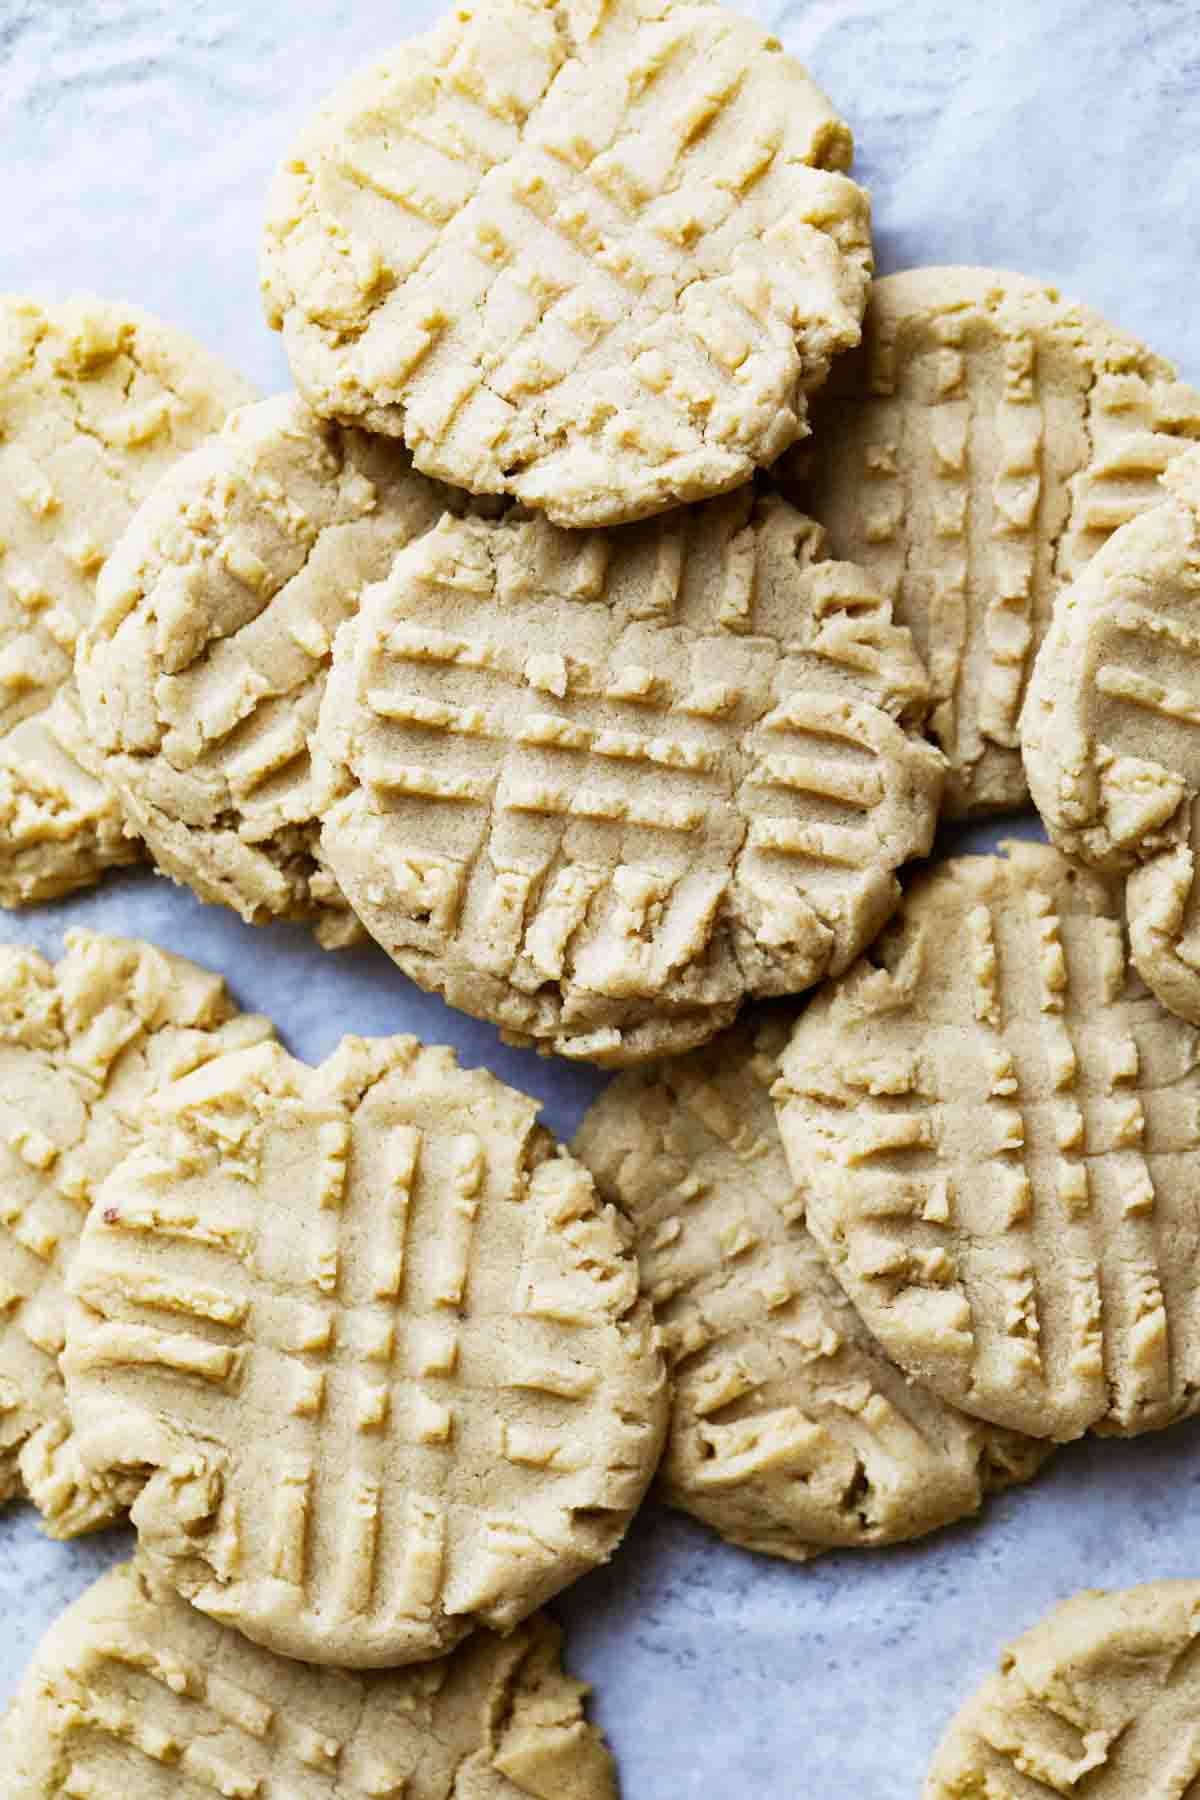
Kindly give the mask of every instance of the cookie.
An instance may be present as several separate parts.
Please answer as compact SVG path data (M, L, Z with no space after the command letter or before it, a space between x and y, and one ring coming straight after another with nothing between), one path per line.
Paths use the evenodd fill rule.
M1092 866L1127 873L1126 897L1132 957L1144 981L1173 1012L1200 1024L1200 898L1195 885L1196 846L1200 838L1200 712L1195 696L1195 660L1200 647L1200 454L1199 450L1173 462L1163 478L1171 496L1122 528L1056 603L1052 624L1036 663L1022 719L1022 745L1031 791L1053 842Z
M224 902L255 923L278 915L308 917L325 943L347 942L359 929L318 854L318 826L308 750L337 628L355 610L362 587L386 574L396 553L462 498L414 473L404 448L317 420L295 396L281 396L236 412L217 436L171 470L133 519L102 572L93 624L80 643L77 670L80 691L105 778L163 870L210 901Z
M26 948L0 947L0 1498L24 1492L40 1509L49 1535L65 1538L107 1523L132 1500L139 1484L135 1476L92 1474L79 1462L58 1365L65 1335L66 1277L93 1194L135 1141L146 1098L157 1083L185 1075L215 1055L263 1040L272 1030L264 1019L238 1014L218 977L149 945L76 930L67 934L65 954L55 967Z
M587 1174L535 1124L537 1103L414 1039L347 1040L319 1070L303 1066L274 1044L231 1055L160 1091L146 1110L141 1142L97 1194L72 1272L73 1307L62 1364L83 1459L98 1471L151 1470L132 1513L143 1549L194 1604L282 1654L361 1668L423 1660L449 1649L480 1622L505 1631L615 1548L655 1468L665 1423L665 1373L632 1258Z
M952 1405L1029 1434L1069 1440L1091 1427L1127 1435L1169 1424L1200 1406L1200 1309L1197 1305L1195 1230L1200 1185L1200 1033L1163 1010L1132 972L1122 931L1120 882L1075 868L1047 845L1010 843L1006 857L956 857L915 880L893 925L850 973L820 993L795 1026L777 1091L784 1148L807 1203L807 1223L853 1303L887 1354Z
M182 333L127 305L84 298L52 307L0 295L0 905L16 906L57 896L98 879L106 868L132 860L135 849L123 832L119 807L94 779L75 765L59 721L45 716L59 690L70 690L75 639L92 612L98 570L144 496L173 461L218 428L229 409L252 397L250 388L218 359Z
M933 694L932 732L950 760L945 809L953 817L1023 806L1028 799L1019 750L1018 718L1033 659L1050 619L1055 593L1077 575L1112 530L1161 497L1154 477L1200 433L1200 394L1177 380L1173 367L1093 313L1027 277L984 269L933 267L891 275L873 287L860 351L843 361L814 411L812 447L798 452L784 482L789 492L826 527L835 553L858 561L894 603L897 619L909 626L929 669Z
M1087 1796L1087 1800L1183 1800L1200 1773L1200 1673L1195 1650L1200 1628L1200 1582L1176 1580L1111 1592L1084 1591L1061 1605L1004 1651L999 1669L962 1708L940 1744L921 1792L924 1800L1037 1800L1046 1795Z
M103 775L82 714L74 682L68 679L41 711L26 717L0 739L0 905L13 909L65 896L101 877L106 871L140 860L141 847L127 826L119 799Z
M825 559L820 530L784 502L747 491L616 533L579 535L514 513L496 522L446 520L403 553L339 635L316 741L330 772L322 850L362 922L411 977L464 1009L558 1053L616 1065L692 1048L730 1023L745 995L796 992L850 963L898 901L897 866L931 847L942 777L941 758L917 733L928 688L910 639L859 569Z
M631 1219L644 1290L653 1302L673 1379L672 1420L659 1480L667 1500L746 1548L801 1561L827 1549L868 1547L905 1541L977 1511L986 1492L1032 1476L1045 1459L1048 1444L979 1423L908 1380L867 1333L804 1225L803 1205L788 1171L769 1094L789 1029L781 1015L763 1014L684 1059L621 1075L588 1111L573 1146L603 1194Z
M276 177L268 208L262 272L269 321L280 330L297 385L318 413L406 440L418 469L476 493L511 494L567 527L622 523L740 486L804 432L808 393L825 378L834 355L857 342L871 267L868 197L847 175L851 135L803 68L754 23L705 0L647 6L636 0L584 7L565 0L483 0L351 77L313 114Z
M617 1800L613 1762L598 1730L587 1722L582 1705L588 1689L563 1671L561 1632L545 1614L535 1614L506 1639L482 1632L450 1656L415 1669L356 1675L282 1659L194 1610L139 1560L112 1568L57 1620L40 1645L0 1733L9 1800L121 1795L127 1800L177 1800L190 1795L286 1796L286 1800L354 1800L393 1796L414 1800L520 1800Z

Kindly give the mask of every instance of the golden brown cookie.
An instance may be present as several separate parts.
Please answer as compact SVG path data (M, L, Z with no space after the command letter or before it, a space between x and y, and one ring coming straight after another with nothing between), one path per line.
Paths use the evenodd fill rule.
M80 692L103 775L162 869L210 901L224 902L255 923L279 915L309 918L326 944L342 943L357 935L358 926L320 857L309 749L337 628L354 612L363 587L385 575L399 550L464 499L414 473L404 448L320 421L295 396L280 396L234 413L221 433L170 471L132 521L102 572L94 621L80 643L77 670Z
M561 1054L621 1065L696 1046L730 1023L744 996L795 992L848 965L899 899L896 868L931 845L942 778L941 757L918 735L928 688L910 639L859 569L826 559L820 530L782 500L741 493L615 533L569 533L521 514L494 521L446 520L403 554L339 635L316 741L330 772L322 850L361 920L410 977L457 1005Z
M106 868L132 860L137 851L123 832L120 808L99 782L76 765L61 719L46 714L59 691L71 689L75 638L91 616L98 570L139 504L165 469L219 426L229 410L251 397L251 389L219 360L182 333L127 305L83 298L52 307L0 295L0 905L17 906L56 896L95 880Z
M873 286L860 351L840 363L813 413L814 435L784 479L788 491L827 528L834 553L857 561L893 602L897 619L910 627L931 674L933 734L949 758L946 811L959 816L1024 805L1027 797L1019 753L1018 719L1027 680L1058 590L1076 576L1112 530L1160 498L1155 476L1200 433L1200 395L1177 379L1174 368L1092 312L1028 277L986 269L932 267L891 275Z
M985 1493L1033 1476L1050 1446L980 1422L946 1405L891 1363L863 1326L804 1225L803 1203L788 1171L769 1094L789 1031L783 1015L771 1013L741 1024L691 1056L620 1076L590 1109L572 1146L605 1197L620 1206L632 1223L643 1287L654 1305L673 1379L671 1424L660 1478L667 1500L746 1548L801 1561L828 1549L876 1546L908 1540L978 1510Z
M1063 1603L1003 1652L999 1671L963 1706L941 1742L922 1790L923 1800L1041 1800L1048 1795L1104 1800L1185 1800L1200 1775L1200 1582L1166 1581L1116 1592L1086 1591Z
M297 385L318 413L406 440L419 470L478 493L511 493L565 526L614 525L737 487L804 432L808 393L825 378L833 355L857 342L871 264L867 195L849 179L851 135L804 69L754 23L708 1L483 0L352 76L312 115L276 177L269 203L262 271L269 321L281 331Z
M504 1639L483 1631L453 1654L419 1668L354 1675L280 1658L185 1604L142 1559L113 1568L82 1595L46 1633L0 1732L6 1800L50 1800L69 1795L92 1800L175 1800L208 1794L288 1800L509 1800L616 1800L616 1775L604 1740L583 1714L587 1689L561 1668L561 1632L545 1614L535 1614Z
M31 950L0 947L0 1498L23 1492L39 1507L50 1536L68 1537L106 1523L132 1500L139 1484L136 1474L112 1477L86 1471L79 1459L57 1361L65 1337L66 1277L93 1194L134 1142L148 1095L158 1083L178 1078L224 1052L265 1039L272 1029L264 1018L238 1015L219 977L148 945L76 930L67 934L65 953L55 967Z
M1200 1406L1200 1307L1197 1303L1197 1222L1200 1212L1200 1033L1165 1011L1135 977L1122 932L1120 883L1074 867L1047 845L1010 843L1006 857L956 857L915 880L894 923L852 971L820 993L796 1025L777 1092L783 1140L812 1230L844 1288L887 1353L951 1404L1032 1435L1069 1439L1092 1427L1129 1434L1168 1425Z
M1022 745L1031 791L1051 837L1063 850L1098 868L1124 872L1131 950L1139 973L1167 1007L1200 1024L1200 898L1195 877L1200 811L1200 697L1195 680L1200 640L1200 450L1174 461L1163 478L1171 496L1121 529L1056 602L1053 621L1037 660L1022 720Z
M505 1630L614 1550L655 1469L665 1423L665 1379L648 1305L638 1299L636 1265L587 1174L535 1124L537 1103L413 1039L347 1040L318 1070L305 1067L274 1044L222 1058L158 1093L145 1110L142 1139L97 1194L72 1272L68 1344L62 1360L81 1456L96 1471L151 1471L132 1513L143 1550L192 1603L280 1653L361 1668L423 1660L449 1649L479 1623Z

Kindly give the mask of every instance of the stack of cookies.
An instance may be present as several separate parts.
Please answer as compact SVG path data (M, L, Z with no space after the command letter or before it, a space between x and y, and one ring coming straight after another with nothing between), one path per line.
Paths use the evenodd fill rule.
M349 79L302 130L268 197L262 284L297 390L266 401L181 335L125 306L0 302L0 902L16 907L67 893L138 857L254 924L299 918L331 949L372 936L414 982L545 1053L621 1069L566 1150L537 1125L535 1103L443 1050L351 1036L316 1070L298 1062L207 973L149 946L75 932L57 968L21 950L0 957L0 1495L25 1494L63 1538L131 1513L139 1551L86 1594L46 1638L6 1726L11 1795L611 1796L615 1774L541 1605L615 1550L658 1465L664 1496L738 1545L788 1559L909 1540L975 1512L990 1491L1032 1478L1061 1441L1157 1429L1200 1410L1200 886L1200 681L1200 399L1160 357L1034 280L979 268L920 268L873 284L867 195L850 177L851 136L805 70L756 27L712 2L485 0ZM932 1796L1065 1792L1129 1738L1147 1784L1194 1778L1173 1762L1192 1690L1174 1678L1200 1599L1166 1587L1081 1603L1037 1634L953 1727L929 1781ZM1031 793L1052 839L897 875L931 850L937 825L1025 807Z

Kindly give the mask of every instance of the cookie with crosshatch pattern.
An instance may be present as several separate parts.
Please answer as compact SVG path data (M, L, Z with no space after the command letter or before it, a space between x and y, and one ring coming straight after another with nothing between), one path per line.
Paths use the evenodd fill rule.
M1123 873L1132 956L1140 974L1167 1007L1194 1023L1200 1023L1200 886L1196 879L1196 855L1200 837L1200 692L1196 680L1200 637L1200 461L1200 450L1174 461L1162 479L1170 496L1121 529L1056 602L1053 621L1038 657L1022 719L1022 746L1031 790L1052 841L1090 865Z
M218 976L147 944L75 930L67 934L64 954L54 966L30 948L0 947L0 1499L23 1493L39 1508L49 1535L66 1538L106 1524L130 1503L140 1485L136 1476L94 1474L79 1459L58 1363L65 1337L66 1277L95 1190L136 1140L142 1110L154 1086L187 1074L214 1056L262 1041L272 1032L266 1019L238 1013Z
M735 488L772 461L804 430L808 396L839 351L857 343L871 265L868 197L847 175L851 135L803 68L754 23L706 0L483 0L351 77L313 114L277 175L269 202L262 266L268 318L280 330L298 387L318 413L405 439L420 470L477 493L509 493L567 526L616 524Z
M316 719L336 629L353 611L364 585L385 575L397 551L464 498L416 474L403 447L317 420L293 394L237 410L218 434L171 470L135 515L101 572L94 615L78 646L77 678L99 769L163 871L255 923L280 915L307 919L325 944L341 944L361 933L321 859L308 744Z
M959 856L918 877L893 923L848 974L822 991L796 1024L776 1091L783 1141L812 1232L863 1320L890 1356L949 1403L1014 1429L1065 1441L1090 1428L1127 1435L1168 1425L1200 1406L1200 1309L1197 1305L1196 1220L1200 1197L1200 1033L1163 1009L1132 970L1123 932L1120 883L1072 865L1048 845L1014 841L1003 856Z
M804 1223L803 1208L783 1153L770 1094L790 1025L780 1011L744 1022L690 1056L621 1075L590 1108L571 1148L631 1221L644 1290L653 1302L673 1380L671 1423L659 1480L667 1500L746 1548L801 1561L828 1549L869 1547L908 1540L977 1511L986 1493L1032 1477L1048 1455L1048 1444L973 1420L909 1379L881 1352L841 1290Z
M92 612L98 571L141 500L173 462L218 428L230 409L254 397L248 385L216 357L183 333L126 304L80 297L52 306L6 294L0 297L0 906L17 907L70 892L138 856L113 794L76 760L55 696L70 706L75 639Z
M859 569L826 558L820 529L782 500L745 491L616 532L572 533L522 514L491 521L446 519L403 553L338 636L316 741L330 778L322 845L331 869L365 926L411 977L459 1006L564 1055L620 1065L690 1048L729 1024L745 996L796 992L847 966L898 902L897 866L930 849L942 779L942 758L920 735L928 684L909 636Z
M226 1057L159 1091L146 1111L142 1140L97 1194L72 1271L68 1345L62 1360L81 1456L92 1468L150 1473L132 1513L142 1548L192 1603L283 1654L360 1668L421 1660L448 1650L478 1623L506 1630L615 1548L655 1468L665 1423L665 1376L648 1305L638 1297L636 1266L589 1176L536 1125L537 1103L415 1039L349 1039L317 1070L271 1044Z
M1171 365L1088 309L1062 299L1053 288L1024 276L981 268L933 267L904 271L873 284L859 351L841 361L813 409L813 438L794 453L781 477L787 492L827 528L834 553L857 561L893 602L897 619L909 626L929 670L933 697L931 731L949 759L946 811L956 817L1027 804L1017 725L1025 688L1058 591L1075 577L1114 529L1159 499L1156 475L1200 434L1200 393L1178 380Z
M92 1800L178 1800L181 1795L279 1796L281 1800L447 1800L451 1794L474 1800L616 1800L616 1780L606 1743L583 1713L587 1688L562 1670L562 1633L545 1614L534 1614L505 1639L483 1631L445 1658L409 1669L360 1673L308 1666L278 1656L188 1606L141 1558L108 1571L57 1620L41 1642L0 1732L7 1800L45 1800L66 1794Z
M1176 1579L1117 1591L1086 1590L1063 1602L1002 1652L999 1668L962 1707L942 1738L922 1789L923 1800L1038 1800L1046 1795L1087 1796L1087 1800L1180 1800L1193 1791L1200 1764L1197 1716L1200 1711L1200 1582Z

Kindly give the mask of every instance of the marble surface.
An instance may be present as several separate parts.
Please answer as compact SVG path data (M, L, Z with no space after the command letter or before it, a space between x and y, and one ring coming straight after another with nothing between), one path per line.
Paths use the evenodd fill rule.
M612 1565L563 1598L573 1666L596 1683L595 1708L619 1756L625 1799L912 1800L942 1724L995 1659L1000 1643L1076 1588L1200 1572L1200 1425L1130 1445L1089 1443L1061 1452L1039 1484L991 1504L982 1520L899 1552L833 1557L796 1569L733 1551L691 1523L648 1508ZM860 175L874 190L880 268L953 260L1013 266L1052 279L1138 333L1200 380L1200 313L1190 289L1200 257L1200 49L1196 0L1008 0L996 7L965 0L760 0L759 13L812 67L856 129ZM286 385L285 362L259 314L255 266L262 194L273 163L308 107L336 78L435 16L432 0L188 0L0 0L0 287L58 297L83 288L140 301L230 356L268 391ZM296 1052L317 1059L346 1031L410 1030L447 1042L544 1098L549 1126L569 1134L600 1078L499 1047L495 1034L418 993L377 953L322 956L299 930L256 932L149 876L127 876L72 904L0 919L0 939L54 948L74 921L148 937L221 969L244 1004L271 1011ZM0 1517L0 1704L9 1695L43 1627L128 1541L119 1532L66 1548L41 1539L27 1508Z

